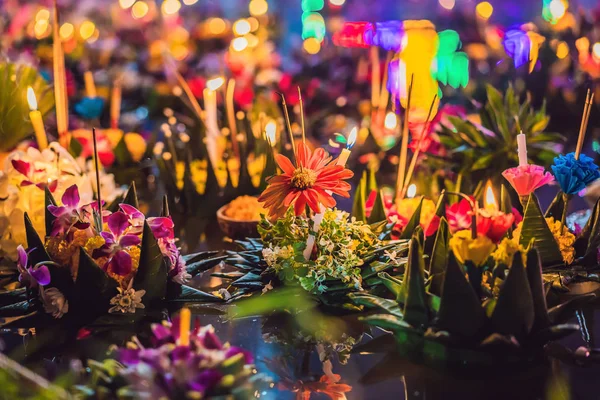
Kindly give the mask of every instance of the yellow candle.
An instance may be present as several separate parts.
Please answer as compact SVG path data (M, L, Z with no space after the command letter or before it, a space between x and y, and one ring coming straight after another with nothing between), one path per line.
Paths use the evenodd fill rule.
M90 98L94 98L97 97L97 94L95 85L93 75L91 71L86 71L84 74L85 87L86 91L86 96Z
M354 127L351 131L347 139L347 147L343 149L336 163L338 165L345 166L349 157L351 153L351 149L355 142L357 137L358 129L357 127Z
M121 91L121 87L120 83L115 83L115 84L112 90L112 94L111 99L112 97L110 113L111 117L111 125L113 129L118 129L119 121L120 117L121 101L122 92Z
M42 118L41 112L37 110L37 101L33 89L29 86L27 90L27 98L30 109L31 110L29 114L32 125L34 129L35 134L39 149L42 150L48 147L48 142Z
M180 331L179 344L182 346L189 346L189 341L191 322L191 312L189 308L182 308L180 312Z
M67 137L68 127L68 103L66 83L66 75L64 61L64 54L59 32L59 19L57 1L54 0L53 25L53 62L54 84L56 115L57 127L59 138L62 145L67 146L64 142Z

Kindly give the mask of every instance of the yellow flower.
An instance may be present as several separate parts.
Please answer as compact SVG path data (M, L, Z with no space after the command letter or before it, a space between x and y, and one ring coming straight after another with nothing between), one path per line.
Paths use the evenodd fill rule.
M561 231L561 221L557 221L552 217L548 217L546 221L559 247L563 260L567 264L571 264L574 260L575 251L574 246L576 238L566 227ZM521 221L513 232L513 238L520 238L520 234L523 222Z
M412 216L421 201L421 197L416 197L414 198L406 198L401 200L396 203L398 213L408 221ZM424 199L421 208L421 212L420 221L423 226L428 226L435 214L436 206L434 202L430 199Z
M525 256L526 249L518 243L517 237L515 235L513 239L505 238L499 243L497 249L491 254L495 261L499 264L503 264L509 266L512 264L512 260L514 255L517 251L521 251L522 255Z
M243 195L245 196L240 196L230 202L224 213L226 216L239 221L259 221L261 214L265 215L269 212L263 208L256 197Z
M489 257L495 246L493 242L486 236L479 233L476 238L472 239L470 230L464 230L456 233L450 239L449 244L456 258L460 263L464 264L467 260L472 262L477 266L483 265Z
M91 255L93 251L99 248L103 245L105 244L105 240L102 236L98 235L92 237L88 239L84 247L85 251L89 254Z
M145 140L140 134L132 132L128 132L130 133L125 134L124 139L125 144L134 162L139 162L142 158L146 151L147 145Z
M575 254L574 244L576 239L575 235L571 233L567 227L561 228L561 221L555 221L553 217L546 218L549 227L559 246L563 259L566 264L571 264L574 260L574 252Z

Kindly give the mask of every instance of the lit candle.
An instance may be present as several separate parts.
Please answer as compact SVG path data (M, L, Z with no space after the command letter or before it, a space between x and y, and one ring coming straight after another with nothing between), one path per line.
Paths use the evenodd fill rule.
M48 142L42 118L41 112L37 108L37 102L34 91L30 85L27 90L27 100L29 105L30 111L29 115L35 134L37 143L40 150L47 148Z
M86 96L90 98L94 98L97 97L96 87L95 86L93 75L91 71L86 71L84 74L84 80L85 84Z
M491 181L488 181L486 185L484 200L484 210L490 214L494 214L498 212L499 208L498 209L498 204L495 197L492 186Z
M517 135L518 154L519 162L519 166L524 166L528 165L527 153L526 140L526 135L521 132L521 133Z
M347 142L347 147L343 149L336 163L338 165L345 166L349 157L351 153L351 149L355 142L357 137L358 128L354 127L351 131L348 137Z
M206 87L203 92L205 115L205 120L207 131L207 144L209 155L213 164L216 165L220 157L217 145L217 138L219 137L220 133L217 120L217 106L216 91L224 84L224 78L220 77L206 81Z
M191 312L189 308L182 308L180 312L180 329L179 344L182 346L189 346L189 342L191 322Z
M120 114L122 94L121 86L120 82L115 82L112 90L110 114L111 118L111 127L114 129L118 129Z
M271 147L275 147L276 143L277 126L275 121L272 120L266 124L265 127L265 135L268 142Z
M357 126L350 131L347 142L347 147L343 149L335 164L341 166L344 168L351 153L351 149L353 146L356 140L358 130ZM309 234L307 240L306 247L303 253L305 259L309 260L313 250L316 238L314 234ZM322 206L319 205L322 211L316 214L313 219L313 230L315 233L319 231L321 223L324 217L325 210L322 210ZM327 192L330 194L332 192Z

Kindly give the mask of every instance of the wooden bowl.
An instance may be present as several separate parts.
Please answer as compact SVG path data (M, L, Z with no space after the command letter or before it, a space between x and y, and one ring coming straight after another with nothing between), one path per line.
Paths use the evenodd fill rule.
M233 239L242 239L248 237L259 237L257 227L260 220L236 220L225 215L225 211L230 206L227 204L218 209L217 214L217 221L222 232L227 236Z

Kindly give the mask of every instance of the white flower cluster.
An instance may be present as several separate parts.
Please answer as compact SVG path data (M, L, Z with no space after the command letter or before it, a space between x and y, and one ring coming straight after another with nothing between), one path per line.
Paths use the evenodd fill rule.
M294 256L294 249L290 246L282 246L284 247L276 246L272 248L269 244L269 247L265 247L262 251L263 257L268 266L272 266L276 264L278 260L288 259Z

